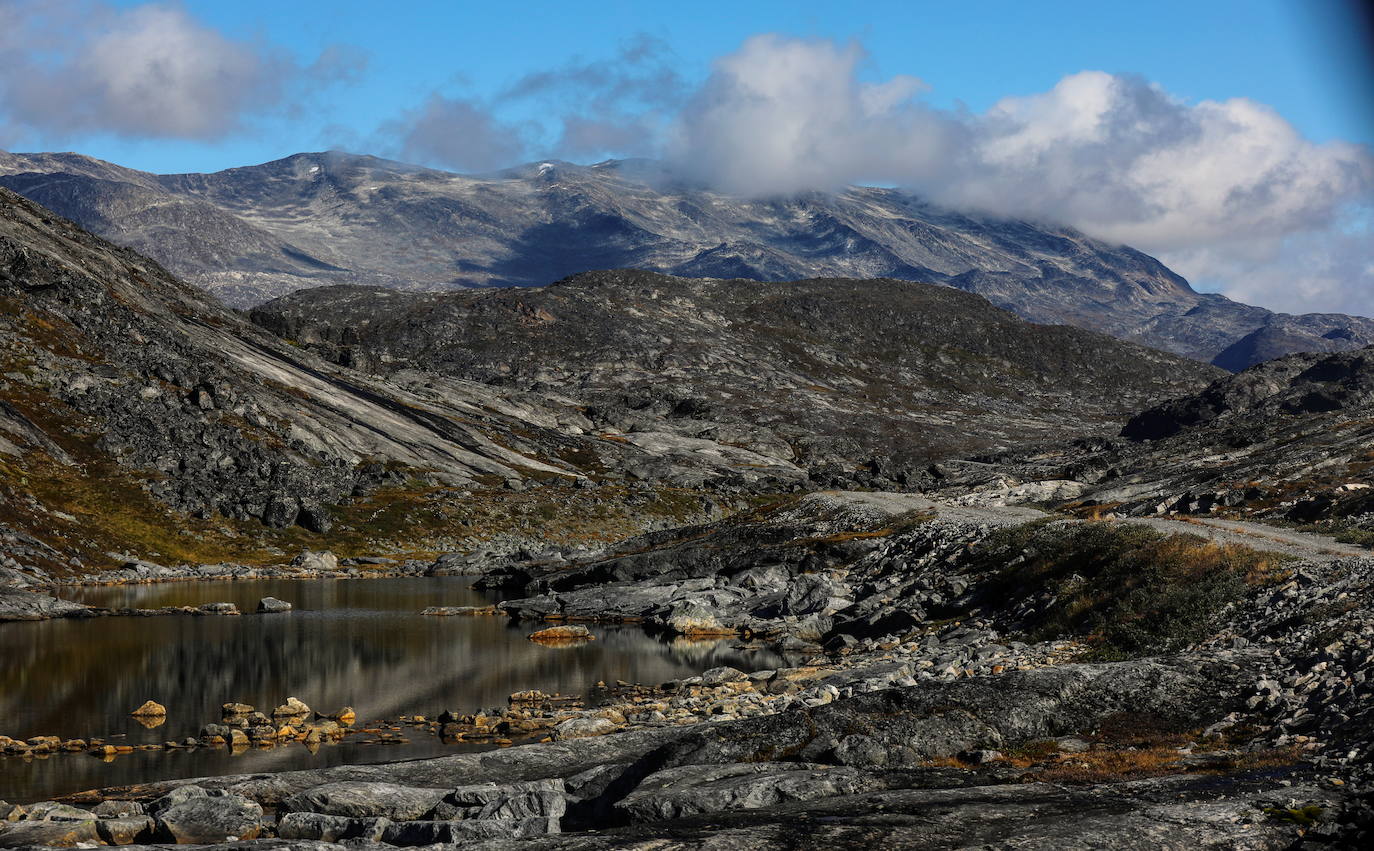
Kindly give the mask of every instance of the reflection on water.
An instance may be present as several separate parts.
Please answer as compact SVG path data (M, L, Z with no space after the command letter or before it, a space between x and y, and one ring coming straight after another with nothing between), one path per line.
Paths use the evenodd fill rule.
M245 702L267 711L294 695L321 712L353 705L361 722L407 714L436 715L446 707L468 711L503 705L510 692L534 688L548 692L581 693L598 680L654 683L690 675L723 663L750 670L780 665L771 655L736 651L727 643L664 643L634 628L590 627L598 640L567 648L546 648L525 640L532 627L512 624L503 617L424 617L417 613L426 606L484 605L494 600L471 589L469 577L362 580L207 582L69 590L64 596L94 605L150 608L231 600L247 613L240 617L204 616L125 617L0 624L0 733L17 739L46 734L68 738L104 737L114 743L159 743L197 735L201 724L218 722L223 702ZM226 750L136 752L107 764L84 754L63 754L31 761L0 756L0 800L26 802L93 787L213 774L269 771L431 756L474 746L443 745L430 735L414 734L409 745L382 747L345 742L312 755L299 745L233 755ZM127 714L150 698L168 707L166 724L147 730ZM262 596L276 596L296 606L290 614L251 615Z

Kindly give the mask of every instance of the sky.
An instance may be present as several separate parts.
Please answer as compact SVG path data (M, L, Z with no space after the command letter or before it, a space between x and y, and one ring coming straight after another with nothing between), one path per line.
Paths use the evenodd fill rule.
M880 2L482 2L0 0L0 149L71 150L156 173L212 171L314 150L344 148L469 173L552 157L588 163L614 156L652 156L735 195L769 195L863 183L901 186L952 207L1061 223L1154 253L1201 288L1276 309L1374 314L1374 78L1358 4L1341 0L1162 0L1149 4L1056 1Z

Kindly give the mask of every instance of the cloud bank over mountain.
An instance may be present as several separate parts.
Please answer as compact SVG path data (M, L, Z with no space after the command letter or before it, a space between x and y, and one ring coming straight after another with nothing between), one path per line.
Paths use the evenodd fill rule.
M1133 245L1161 257L1200 286L1281 309L1374 313L1374 154L1363 146L1337 141L1313 143L1275 110L1247 98L1189 101L1142 77L1087 69L1064 77L1048 91L1004 98L982 112L933 106L916 76L877 74L860 42L761 34L716 59L705 79L690 78L668 44L645 35L607 55L578 58L526 73L498 90L478 92L451 85L425 93L397 93L393 113L370 136L347 132L348 146L461 171L489 171L540 157L589 161L613 155L662 158L676 173L736 195L767 196L869 183L903 186L951 207L1072 225L1094 236ZM104 0L9 0L0 11L0 147L35 139L52 142L94 133L123 138L218 140L251 131L256 120L306 108L311 93L359 76L366 63L361 51L336 44L305 60L263 37L247 39L220 32L175 2L120 6Z

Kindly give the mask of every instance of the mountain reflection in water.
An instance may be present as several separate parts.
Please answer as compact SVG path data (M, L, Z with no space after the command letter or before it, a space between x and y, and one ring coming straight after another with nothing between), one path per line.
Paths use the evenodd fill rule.
M486 605L497 598L472 590L470 577L355 580L204 582L66 590L63 596L93 605L144 608L234 601L245 615L124 617L0 624L0 733L17 739L50 734L64 739L102 737L116 744L160 743L196 735L203 724L219 722L222 703L244 701L268 712L292 695L323 713L353 705L361 723L408 714L434 716L446 708L470 711L504 705L510 692L530 689L581 695L596 681L658 683L726 663L750 671L783 663L773 654L733 649L731 642L663 642L632 627L590 627L597 640L566 648L545 648L525 639L535 625L510 623L505 617L426 617L418 614L426 606ZM426 731L414 731L408 745L379 747L345 741L312 754L299 744L235 754L219 749L135 752L107 764L84 754L60 754L32 761L0 756L0 800L27 802L93 787L223 773L261 772L432 756L479 747L443 744ZM128 714L149 698L167 706L167 723L147 729ZM274 595L296 606L290 614L253 615L258 598Z

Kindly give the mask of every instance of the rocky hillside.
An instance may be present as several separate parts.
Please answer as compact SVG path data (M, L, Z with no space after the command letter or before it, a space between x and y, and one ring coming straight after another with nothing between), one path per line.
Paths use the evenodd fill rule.
M468 533L528 529L532 511L548 514L546 526L587 521L593 530L613 531L629 512L647 520L658 508L675 519L701 509L690 500L657 504L655 486L669 479L711 480L716 491L778 490L805 479L805 473L786 461L701 439L688 444L666 437L647 448L594 436L588 419L567 401L435 376L398 373L385 382L336 366L264 332L140 255L101 240L6 190L0 190L0 487L0 539L15 564L69 571L106 563L131 550L140 557L201 561L270 556L324 534L357 547L382 546L389 533L422 537L427 515L448 497L469 508L468 515L431 517L434 527ZM648 490L625 491L632 478Z
M255 322L331 360L383 374L415 369L531 392L551 392L577 399L595 427L647 448L666 434L725 443L805 466L821 483L898 487L938 457L1065 434L1112 433L1129 413L1174 394L1193 391L1222 371L1186 359L1076 328L1030 324L974 295L945 287L894 280L814 279L787 283L681 278L640 271L582 273L548 287L489 289L423 294L354 287L319 288L274 300L250 313Z
M894 278L944 284L979 294L1033 322L1074 324L1235 369L1291 351L1336 351L1374 343L1374 320L1336 315L1283 315L1193 291L1182 278L1140 251L1096 241L1070 229L963 214L934 207L902 191L859 186L838 194L812 193L784 199L741 200L677 181L651 163L612 161L589 167L544 162L485 176L465 176L361 156L323 152L210 174L154 175L71 154L0 154L0 182L110 239L155 257L178 275L243 307L304 287L348 283L428 290L470 286L541 285L590 269L633 267L680 275L777 281L819 277Z
M1176 513L1224 518L1259 518L1289 524L1314 524L1337 535L1337 542L1374 544L1374 346L1356 351L1325 355L1300 353L1271 361L1217 381L1200 392L1150 408L1129 419L1119 438L982 456L969 465L946 465L953 475L946 485L974 500L1003 500L1044 490L1026 483L1053 481L1058 493L1069 493L1087 510L1137 515Z

